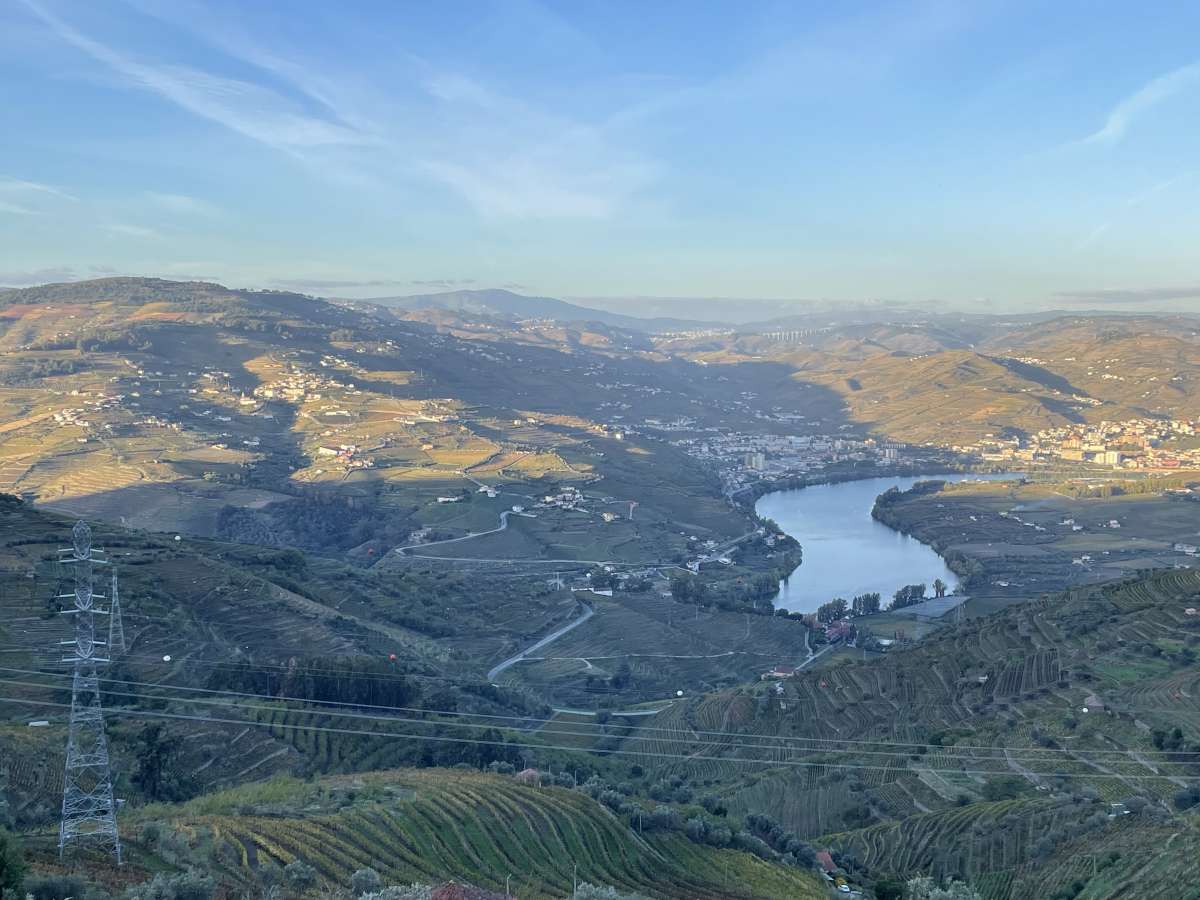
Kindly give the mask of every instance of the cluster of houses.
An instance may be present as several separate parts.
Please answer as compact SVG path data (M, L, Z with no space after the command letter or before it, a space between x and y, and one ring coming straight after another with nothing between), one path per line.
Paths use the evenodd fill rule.
M585 499L582 493L578 488L571 486L564 486L557 493L544 495L542 499L534 504L534 508L541 509L556 509L582 511L582 505Z
M989 437L977 444L955 447L959 452L974 453L989 461L1004 462L1033 462L1059 460L1088 463L1120 469L1170 470L1184 468L1200 468L1200 447L1189 448L1172 444L1200 433L1200 422L1183 419L1159 420L1138 418L1119 422L1104 421L1097 424L1076 424L1044 430L1024 439L1013 437Z
M362 393L352 384L344 384L334 379L310 372L290 362L287 373L283 377L258 386L252 392L253 397L263 400L281 399L294 403L312 402L322 400L326 392L333 390L346 390L352 393ZM329 367L334 364L323 359L320 365Z
M810 435L785 435L752 433L707 429L708 434L671 441L674 445L717 472L727 493L733 493L765 477L784 478L821 470L830 465L845 462L868 462L882 468L900 464L907 460L907 448L899 443L822 434Z
M826 642L830 644L845 643L852 644L857 635L857 628L848 617L822 624L817 621L815 614L805 616L803 620L808 627L814 631L823 631ZM778 664L760 676L761 680L777 680L791 677L800 671L800 667ZM877 640L879 649L885 650L896 642L891 639Z
M332 460L342 464L351 469L365 469L374 467L374 460L361 455L361 448L353 444L340 444L332 446L320 445L316 451L318 457Z

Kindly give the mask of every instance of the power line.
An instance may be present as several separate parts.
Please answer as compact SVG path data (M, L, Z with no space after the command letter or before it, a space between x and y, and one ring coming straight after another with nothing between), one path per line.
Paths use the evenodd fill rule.
M491 683L482 677L477 679L459 678L443 675L433 675L416 672L371 672L348 669L311 668L305 667L301 670L306 674L344 676L361 680L371 680L384 682L404 679L419 680L477 687ZM189 665L209 669L243 671L247 669L291 673L297 671L297 667L285 664L212 660L189 658L185 661ZM628 695L627 691L615 688L586 687L579 690L584 693L603 695ZM135 654L125 653L122 658L160 664L164 662L163 657L151 654ZM8 644L0 645L0 649L19 650L33 652L27 645ZM376 657L361 656L356 658L372 659Z
M609 722L604 724L589 722L569 723L557 722L555 718L465 712L429 708L380 705L265 694L113 678L105 678L107 682L157 689L163 689L284 702L290 701L321 705L456 717L483 718L507 722L526 722L536 726L549 724L572 725L581 728L608 729L620 728L641 733L652 732L675 736L679 729ZM754 737L773 741L840 744L855 746L881 746L927 750L942 752L949 750L998 750L994 745L946 745L930 743L774 735L749 735L745 733L690 729L693 734L719 738L725 737L738 738ZM1073 750L1066 748L1025 747L1008 746L1000 749L1049 754L1109 756L1128 759L1128 752L1120 750ZM0 666L0 672L61 678L66 676L60 673ZM1172 751L1171 756L1200 756L1200 752Z
M885 742L852 742L869 746L892 747L928 746L937 750L936 756L952 759L1009 761L1039 763L1054 757L1020 756L1014 754L1039 753L1055 750L1087 763L1090 756L1111 763L1132 761L1124 751L1085 750L1073 751L1051 748L1000 746L977 747L892 744ZM649 739L700 746L717 746L734 750L757 750L841 754L900 756L911 755L912 750L892 749L873 750L862 747L827 747L702 740L698 737L687 738L682 730L656 729L670 735ZM484 729L503 727L492 724L470 723L318 710L299 710L292 708L286 711L304 714L372 721L398 722L438 727ZM276 712L287 708L241 703L223 703L219 701L157 694L153 695L103 689L110 696L191 703L235 709L247 709ZM190 689L227 696L280 701L315 702L297 698L278 698L262 695L199 689ZM604 737L604 733L540 728L532 733L576 737ZM44 689L57 689L56 685L0 678L0 683ZM1189 765L1185 759L1155 760L1162 765ZM434 714L438 711L393 707L371 707ZM964 750L979 750L1005 754L1001 756L983 756L976 753L954 752ZM314 701L350 707L357 705L335 701ZM552 720L537 720L548 724L573 725ZM737 735L743 737L772 739L764 735ZM636 733L625 738L640 741L642 736ZM824 742L822 738L797 738L813 742ZM1191 756L1200 754L1169 753L1170 756Z
M781 761L735 757L719 757L696 754L672 754L648 751L610 750L583 750L579 747L509 742L435 735L420 735L318 726L295 725L284 723L262 723L244 720L116 708L109 713L137 718L161 718L264 728L335 733L359 736L543 750L597 753L601 755L614 755L671 759L689 762L706 761L735 764L755 764L776 767L862 770L896 772L900 766L817 762L789 760ZM1094 773L1034 773L1043 778L1073 778L1151 781L1173 781L1176 776L1156 775L1119 775L1100 772ZM947 769L922 767L923 771L952 775L989 775L1006 774L993 770ZM69 708L68 704L0 696L0 701L32 706Z

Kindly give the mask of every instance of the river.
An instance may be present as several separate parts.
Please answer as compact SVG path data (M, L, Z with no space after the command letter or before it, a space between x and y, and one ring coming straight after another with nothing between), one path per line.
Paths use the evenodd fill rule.
M802 543L804 561L781 586L775 606L801 612L815 612L818 606L838 596L848 601L857 594L879 592L886 607L896 590L908 584L924 583L931 588L934 580L940 578L953 589L959 581L933 549L871 518L875 497L892 487L907 489L917 482L935 479L949 481L1014 479L1020 475L931 474L906 477L890 476L814 486L765 494L756 504L757 513L775 521L785 533Z

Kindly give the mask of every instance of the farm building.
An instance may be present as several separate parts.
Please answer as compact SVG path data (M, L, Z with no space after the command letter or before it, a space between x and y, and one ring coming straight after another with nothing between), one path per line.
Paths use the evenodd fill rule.
M795 674L797 670L794 666L780 665L775 666L774 668L762 674L761 679L763 680L787 678Z

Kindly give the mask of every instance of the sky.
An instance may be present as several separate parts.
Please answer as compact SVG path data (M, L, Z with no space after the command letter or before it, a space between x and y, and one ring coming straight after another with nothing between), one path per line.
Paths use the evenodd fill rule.
M784 309L820 303L882 302L987 312L1048 308L1200 310L1200 3L1074 2L702 3L503 0L453 3L147 0L0 0L0 286L138 273L359 298L490 286L631 308L673 297L683 313L692 298L773 299Z

